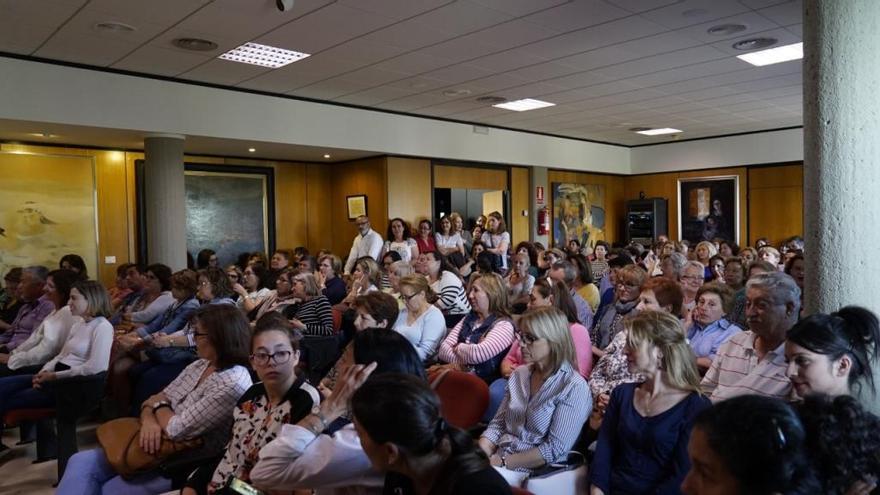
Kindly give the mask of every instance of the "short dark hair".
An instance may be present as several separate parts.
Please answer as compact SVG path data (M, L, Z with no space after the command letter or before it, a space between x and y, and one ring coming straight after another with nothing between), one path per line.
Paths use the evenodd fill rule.
M147 265L146 272L152 272L159 282L162 291L166 291L170 290L172 273L171 268L163 264L156 263L148 266Z
M66 261L70 267L73 271L78 272L80 277L83 279L88 279L87 267L82 257L76 254L67 254L62 257L59 262L59 268L63 268L62 264L63 265Z
M198 273L189 269L185 269L176 272L171 275L170 283L170 287L184 292L186 295L186 299L192 298L196 293L198 289Z
M412 237L411 232L411 228L408 222L407 222L401 218L394 218L389 221L386 234L386 240L390 241L394 241L394 236L392 230L392 225L395 221L400 222L403 226L403 230L402 239L406 240Z
M353 341L353 355L355 364L363 364L378 363L373 375L384 373L395 372L413 375L426 380L424 366L416 351L410 342L398 332L389 328L369 328L355 334Z
M251 350L253 350L254 340L260 334L272 331L277 331L286 335L290 341L291 346L294 351L300 350L300 343L303 337L302 333L295 329L287 318L278 311L268 311L256 321L251 337Z
M64 304L66 304L70 297L70 291L77 280L81 280L80 276L81 275L71 270L59 269L48 272L47 279L51 277L60 301Z
M250 327L247 318L236 306L227 304L209 304L197 309L192 318L192 324L198 322L206 332L207 336L217 355L217 369L226 369L236 365L247 366L250 352Z
M670 312L675 315L680 315L684 297L683 292L679 283L667 278L658 276L649 278L642 284L641 291L649 290L653 292L658 303L661 307L666 306L670 306Z
M211 256L215 255L216 253L214 250L205 248L199 251L196 258L196 265L198 269L203 269L209 266Z
M391 328L397 320L399 312L399 306L397 300L389 294L379 291L374 291L356 297L352 305L353 309L363 309L376 322L386 321L388 328Z
M212 292L215 298L230 297L233 292L228 278L225 271L217 267L209 267L198 271L198 275L201 277L205 277L211 286Z

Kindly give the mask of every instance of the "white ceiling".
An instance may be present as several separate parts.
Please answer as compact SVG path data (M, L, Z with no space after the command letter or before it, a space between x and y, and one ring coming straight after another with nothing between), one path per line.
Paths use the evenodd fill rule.
M801 41L801 0L297 0L292 11L280 13L271 0L0 0L0 52L10 53L314 99L626 145L652 144L671 140L669 136L649 137L630 133L628 127L674 127L685 131L677 138L686 139L790 127L802 125L802 84L800 60L758 68L735 58L734 42L757 35L778 38L780 45ZM276 70L216 59L218 55L249 40L313 54L309 58ZM537 98L558 104L553 107L526 112L505 111L474 100L483 95L499 95L510 99ZM171 40L181 37L206 38L220 45L215 52L191 52L173 47ZM706 30L712 26L730 23L743 24L749 29L732 36L712 36ZM94 24L114 20L137 27L132 33L96 32ZM469 90L469 96L444 96L449 90Z

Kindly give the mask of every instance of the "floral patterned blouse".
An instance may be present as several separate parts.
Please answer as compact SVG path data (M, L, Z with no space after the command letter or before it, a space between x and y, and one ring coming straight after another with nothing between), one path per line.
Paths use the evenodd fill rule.
M295 424L311 412L320 403L320 397L316 389L299 377L287 393L283 401L273 407L270 403L263 383L254 384L240 399L234 412L234 422L232 436L223 458L218 465L208 486L208 492L213 493L223 488L233 476L245 482L250 482L250 471L257 462L260 449L276 438L283 424Z

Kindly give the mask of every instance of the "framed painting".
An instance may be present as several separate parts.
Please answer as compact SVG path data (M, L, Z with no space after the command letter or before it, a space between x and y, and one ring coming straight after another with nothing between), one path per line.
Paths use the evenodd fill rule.
M270 254L275 250L274 169L266 167L236 166L221 166L205 164L185 163L185 177L187 250L195 257L200 250L208 248L216 252L220 266L233 264L241 253L258 251ZM139 206L138 210L140 239L139 246L139 259L148 260L145 235L146 218L140 200L143 196L143 163L140 159L137 164Z
M353 195L351 196L346 196L348 221L352 221L360 216L367 216L367 195Z
M606 233L605 202L605 191L604 185L595 185L568 183L552 183L553 245L564 250L570 240L578 240L582 246L593 246L597 240L605 240Z
M53 269L58 267L59 259L66 254L76 254L84 258L90 276L98 275L97 196L95 186L95 165L92 157L18 152L0 152L0 273L5 275L10 268L40 265Z
M694 244L705 240L709 241L718 238L739 243L740 239L739 226L739 176L722 176L678 179L678 227L680 237Z

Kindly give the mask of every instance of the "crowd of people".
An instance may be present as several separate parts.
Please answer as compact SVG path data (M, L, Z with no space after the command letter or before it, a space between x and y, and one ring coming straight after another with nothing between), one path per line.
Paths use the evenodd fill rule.
M513 246L502 214L493 211L465 231L463 218L454 212L434 223L422 219L414 233L406 220L392 218L383 237L364 215L355 221L357 232L347 257L304 249L244 254L224 268L214 250L202 249L187 268L176 272L162 264L120 264L113 288L90 279L84 261L74 253L61 259L57 270L35 265L8 271L0 298L0 420L12 411L57 408L59 494L249 493L248 489L272 493L306 490L346 493L445 494L508 494L512 485L545 494L529 479L562 479L575 468L587 473L589 494L866 494L874 491L880 471L880 404L877 389L880 325L872 311L851 305L831 314L805 314L801 304L805 270L802 238L787 239L778 249L760 238L753 249L719 239L691 246L661 237L653 246L570 243L557 249L526 241ZM157 461L136 473L122 471L108 446L77 452L75 421L91 413L107 419L138 417L139 429L133 448ZM471 374L483 382L489 400L481 424L466 432L448 423L432 385L434 378L450 372ZM551 493L576 493L579 484L569 483ZM173 454L162 448L170 442L185 446ZM13 447L0 445L0 462Z

